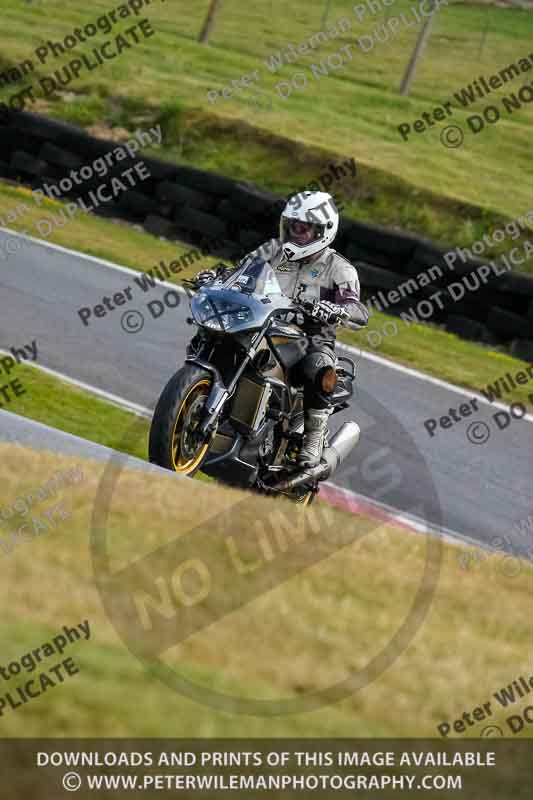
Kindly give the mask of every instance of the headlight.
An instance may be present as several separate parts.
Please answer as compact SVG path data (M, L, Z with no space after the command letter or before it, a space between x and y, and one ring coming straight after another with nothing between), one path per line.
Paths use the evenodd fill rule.
M219 297L215 297L211 294L199 292L192 300L191 309L195 322L199 325L209 329L223 332L252 319L253 315L249 308L241 303Z
M200 322L198 319L199 324L207 328L220 331L223 330L221 325L217 318L212 319L207 319Z

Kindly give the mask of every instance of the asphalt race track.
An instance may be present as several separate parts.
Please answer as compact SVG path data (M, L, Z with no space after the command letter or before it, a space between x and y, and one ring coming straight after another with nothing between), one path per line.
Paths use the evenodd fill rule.
M354 417L362 427L362 441L331 481L336 485L490 546L495 538L506 536L522 550L525 542L513 529L513 524L533 513L533 427L530 417L514 421L502 431L492 418L499 408L480 401L479 410L446 430L438 428L434 437L429 436L423 424L428 417L438 418L475 395L400 369L352 350L350 354L358 363L358 389L353 411L333 416L331 428L335 431L338 421ZM145 294L133 279L140 274L29 239L15 254L0 262L0 349L6 350L36 341L38 364L152 410L166 381L180 365L193 330L185 321L189 313L187 297L168 285L159 285ZM82 307L93 307L129 287L131 300L123 293L124 304L107 310L104 317L92 314L86 327L77 312ZM469 441L466 431L479 421L487 424L470 433L472 438L482 430L490 436L484 444ZM12 416L0 414L0 438L7 438L6 422ZM0 244L15 234L1 229Z

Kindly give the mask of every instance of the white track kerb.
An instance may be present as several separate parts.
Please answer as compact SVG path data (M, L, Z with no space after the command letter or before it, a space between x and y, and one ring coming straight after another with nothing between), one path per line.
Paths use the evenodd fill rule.
M351 346L339 341L337 346L346 352L419 380L456 393L464 397L477 397L480 402L497 408L508 409L506 405L496 402L491 402L481 395L437 378L425 374L419 371L388 360L373 353ZM407 516L402 512L375 501L371 498L363 498L366 506L365 513L374 513L382 519L403 526L420 533L428 531L446 540L458 542L473 542L470 537L443 527L431 528L425 520L417 519L412 515ZM151 419L152 410L124 398L39 364L35 366L45 373L92 393L104 400L144 418ZM29 238L35 245L39 245L52 253L56 251L100 266L135 278L141 274L137 270L47 242L22 236L5 229L0 229L22 239ZM349 509L359 509L353 513L360 513L361 496L344 488L329 484L337 493L337 497L341 497L342 507ZM186 294L185 290L181 287L166 281L160 281L160 285ZM533 414L528 414L522 419L533 423Z

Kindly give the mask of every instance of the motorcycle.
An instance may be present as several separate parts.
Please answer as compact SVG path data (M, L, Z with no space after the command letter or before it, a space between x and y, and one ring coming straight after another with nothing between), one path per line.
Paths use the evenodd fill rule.
M326 433L322 458L318 466L304 469L298 466L298 457L303 438L304 416L302 388L291 385L290 370L306 351L308 340L300 326L313 304L299 298L295 300L283 295L276 275L269 262L253 257L232 273L202 286L190 281L192 317L186 321L199 329L188 345L185 363L168 381L154 410L149 439L149 461L185 476L192 476L198 471L230 485L272 495L285 495L301 505L311 504L318 492L320 483L331 476L359 441L360 429L354 421L346 422L331 438ZM336 383L331 398L334 414L349 406L355 375L355 364L350 358L337 356Z

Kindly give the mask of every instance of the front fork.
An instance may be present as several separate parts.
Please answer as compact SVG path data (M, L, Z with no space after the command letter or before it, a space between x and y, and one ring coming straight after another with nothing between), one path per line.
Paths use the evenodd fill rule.
M228 386L225 386L218 369L208 362L195 358L187 358L186 362L195 364L211 372L214 378L213 385L208 397L205 410L206 417L200 425L199 430L204 437L214 433L219 415L227 400L233 393L243 373L256 354L258 348L266 333L266 327L253 336L246 355Z

